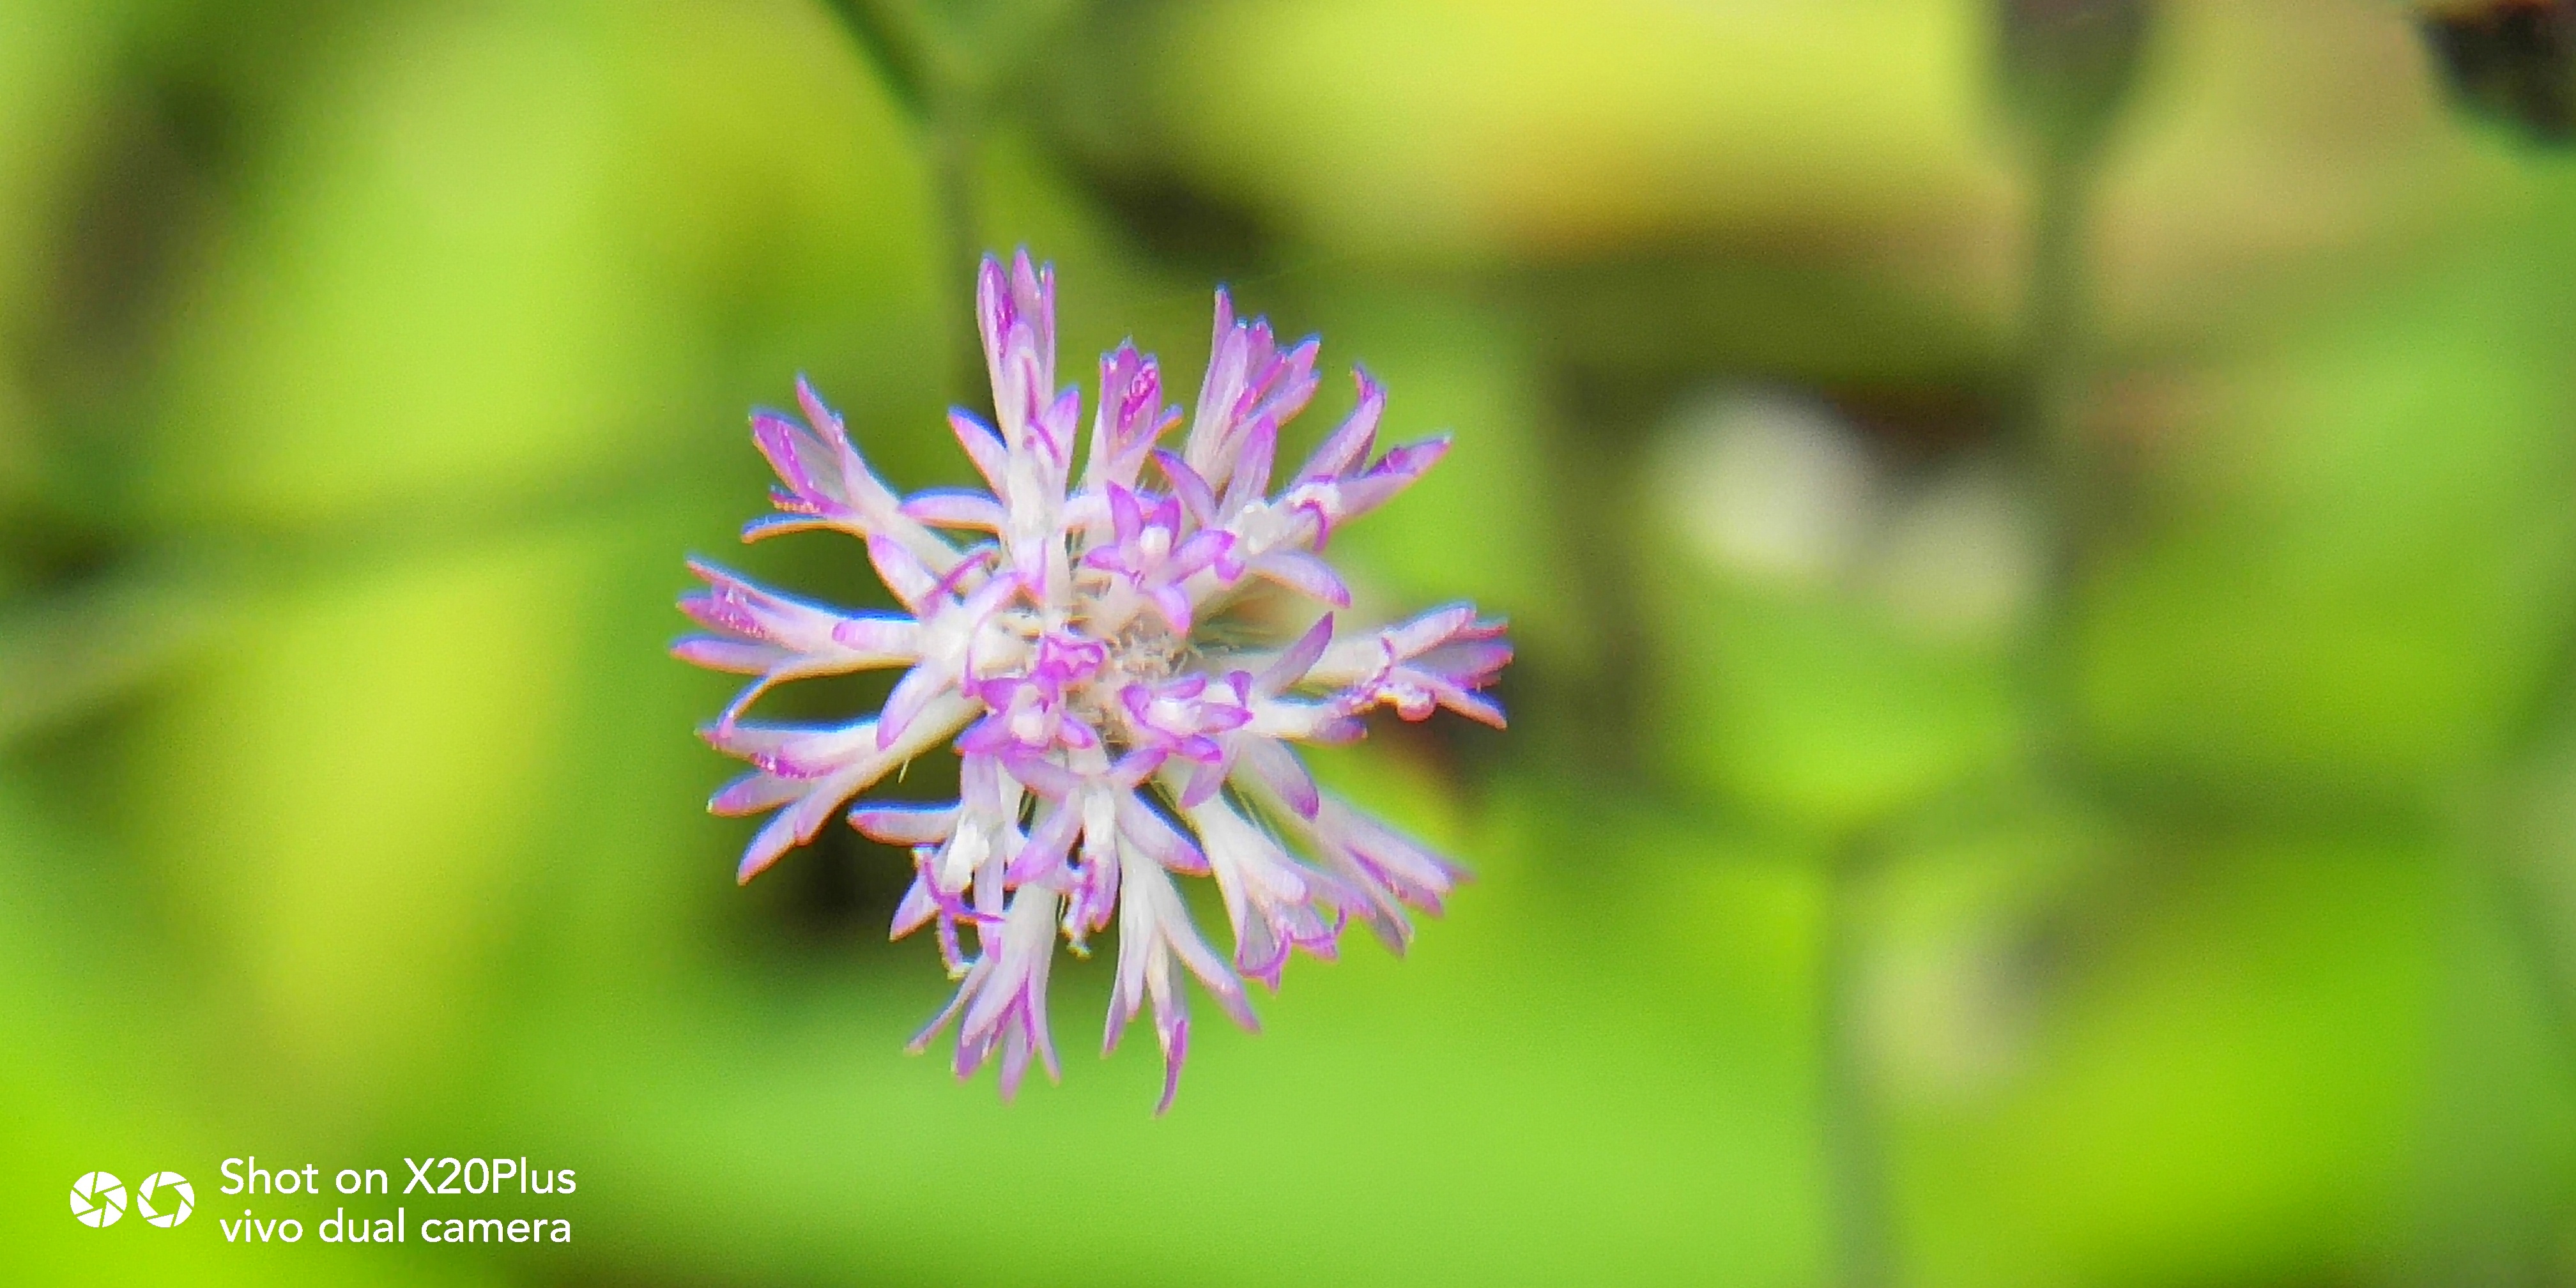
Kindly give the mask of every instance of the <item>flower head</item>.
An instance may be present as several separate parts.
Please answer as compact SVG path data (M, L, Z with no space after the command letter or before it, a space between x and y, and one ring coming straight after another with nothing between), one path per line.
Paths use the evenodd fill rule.
M1329 958L1353 918L1400 953L1412 933L1407 910L1437 911L1462 870L1319 790L1292 745L1351 741L1377 707L1420 721L1441 707L1500 727L1501 709L1483 692L1511 657L1500 625L1459 604L1373 631L1341 631L1350 590L1321 554L1335 529L1392 499L1439 461L1445 438L1372 454L1385 394L1360 372L1358 407L1281 489L1271 488L1280 430L1315 394L1316 341L1281 350L1266 321L1238 322L1220 290L1211 363L1179 450L1159 446L1182 416L1164 404L1159 365L1127 344L1106 355L1079 482L1073 473L1081 394L1055 385L1053 272L1019 256L983 262L976 302L994 395L994 424L957 409L949 421L985 488L897 495L856 452L839 417L800 379L801 415L756 411L752 435L778 474L773 516L746 527L745 538L822 527L856 536L904 615L850 613L768 590L705 563L690 566L709 586L680 603L707 631L675 647L691 663L755 677L703 736L753 767L709 802L721 814L775 813L746 849L737 876L746 883L883 778L943 741L961 756L959 800L944 805L862 804L847 816L867 836L913 850L916 879L893 919L895 937L932 926L959 992L913 1047L957 1023L956 1072L967 1077L998 1052L1003 1095L1014 1093L1033 1056L1056 1074L1045 996L1057 939L1078 952L1114 919L1121 930L1105 1050L1149 1003L1165 1059L1167 1108L1188 1046L1187 973L1240 1025L1255 1027L1243 976L1274 987L1293 952ZM793 679L899 667L902 673L878 715L837 726L770 725L739 718L767 687ZM1213 879L1233 935L1230 963L1200 937L1175 878ZM1243 607L1257 581L1309 602L1304 630L1265 637Z

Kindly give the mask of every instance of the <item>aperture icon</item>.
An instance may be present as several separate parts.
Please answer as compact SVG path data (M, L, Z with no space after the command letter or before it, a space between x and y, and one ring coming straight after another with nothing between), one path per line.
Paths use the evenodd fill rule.
M92 1172L83 1175L74 1182L70 1191L70 1204L73 1214L82 1224L95 1228L113 1225L123 1217L127 1204L127 1195L123 1182L110 1172Z
M192 1213L194 1202L193 1188L186 1178L174 1172L164 1171L153 1174L140 1183L135 1195L135 1205L139 1214L154 1227L168 1229L184 1223Z

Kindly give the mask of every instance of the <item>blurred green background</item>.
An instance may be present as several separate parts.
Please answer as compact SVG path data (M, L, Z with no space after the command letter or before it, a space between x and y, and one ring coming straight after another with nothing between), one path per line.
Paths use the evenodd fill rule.
M0 0L0 1268L22 1283L2299 1285L2576 1283L2576 162L2450 89L2417 15L2394 0L1531 0L399 3ZM728 878L751 825L702 813L729 767L690 736L733 687L665 656L692 551L844 603L883 603L854 545L821 535L737 548L765 481L742 418L808 371L899 486L963 478L939 412L959 398L970 256L1023 244L1059 266L1066 373L1131 333L1194 391L1212 285L1324 344L1332 375L1304 433L1339 419L1356 359L1391 386L1391 434L1458 433L1446 466L1332 547L1380 614L1471 596L1514 621L1513 730L1398 725L1324 762L1325 776L1479 872L1403 963L1369 945L1293 969L1255 1038L1204 1020L1176 1111L1157 1122L1151 1051L1091 1060L1107 961L1059 967L1054 1023L1068 1075L1007 1105L899 1047L947 993L930 943L883 939L906 863L839 827L743 892ZM570 1248L227 1247L216 1159L338 1166L483 1152L579 1169ZM202 1211L181 1230L80 1228L61 1206L74 1175L191 1175ZM868 687L817 685L763 708L806 717L856 710Z

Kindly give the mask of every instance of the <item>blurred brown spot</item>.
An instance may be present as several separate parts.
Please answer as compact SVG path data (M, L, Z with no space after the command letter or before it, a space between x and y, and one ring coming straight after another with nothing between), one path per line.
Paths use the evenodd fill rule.
M2424 16L2423 30L2456 97L2472 112L2514 124L2534 139L2561 146L2576 137L2576 0L2488 0L2482 3L2446 5Z

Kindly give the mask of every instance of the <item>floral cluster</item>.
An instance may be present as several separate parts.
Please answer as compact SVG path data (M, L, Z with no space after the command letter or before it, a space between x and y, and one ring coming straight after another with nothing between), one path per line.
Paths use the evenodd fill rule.
M681 640L675 653L702 666L756 677L703 735L753 768L709 801L718 815L775 814L748 845L737 875L746 882L815 834L851 799L942 742L961 755L959 799L943 804L861 803L847 817L866 836L911 850L917 872L891 928L897 938L928 926L959 989L912 1049L957 1023L956 1072L967 1077L998 1053L1003 1095L1013 1094L1033 1056L1058 1075L1045 1004L1058 937L1078 954L1116 919L1118 960L1104 1048L1150 1003L1167 1070L1160 1109L1170 1105L1189 1040L1186 971L1242 1026L1255 1027L1243 978L1274 987L1292 950L1328 958L1354 918L1400 953L1410 934L1407 908L1435 911L1461 874L1451 863L1320 790L1290 744L1349 742L1378 706L1419 721L1440 707L1500 727L1502 711L1482 692L1511 657L1500 625L1459 604L1373 631L1339 629L1351 592L1321 553L1336 529L1393 499L1442 459L1445 437L1372 454L1385 394L1361 371L1357 407L1292 477L1273 479L1280 432L1316 392L1316 341L1282 349L1265 320L1238 322L1219 291L1212 356L1180 451L1159 446L1182 417L1165 403L1158 363L1127 344L1103 356L1092 426L1075 482L1080 389L1056 384L1053 274L1022 254L982 265L976 303L998 423L954 410L949 421L985 488L897 494L858 455L839 417L800 379L801 416L756 411L752 434L778 475L773 514L746 527L745 540L797 529L834 529L858 538L904 614L849 612L781 594L701 562L691 567L708 584L679 605L710 632ZM742 720L758 695L783 681L877 668L902 670L876 717L821 727ZM1232 960L1219 957L1194 926L1175 878L1213 878L1233 933Z

